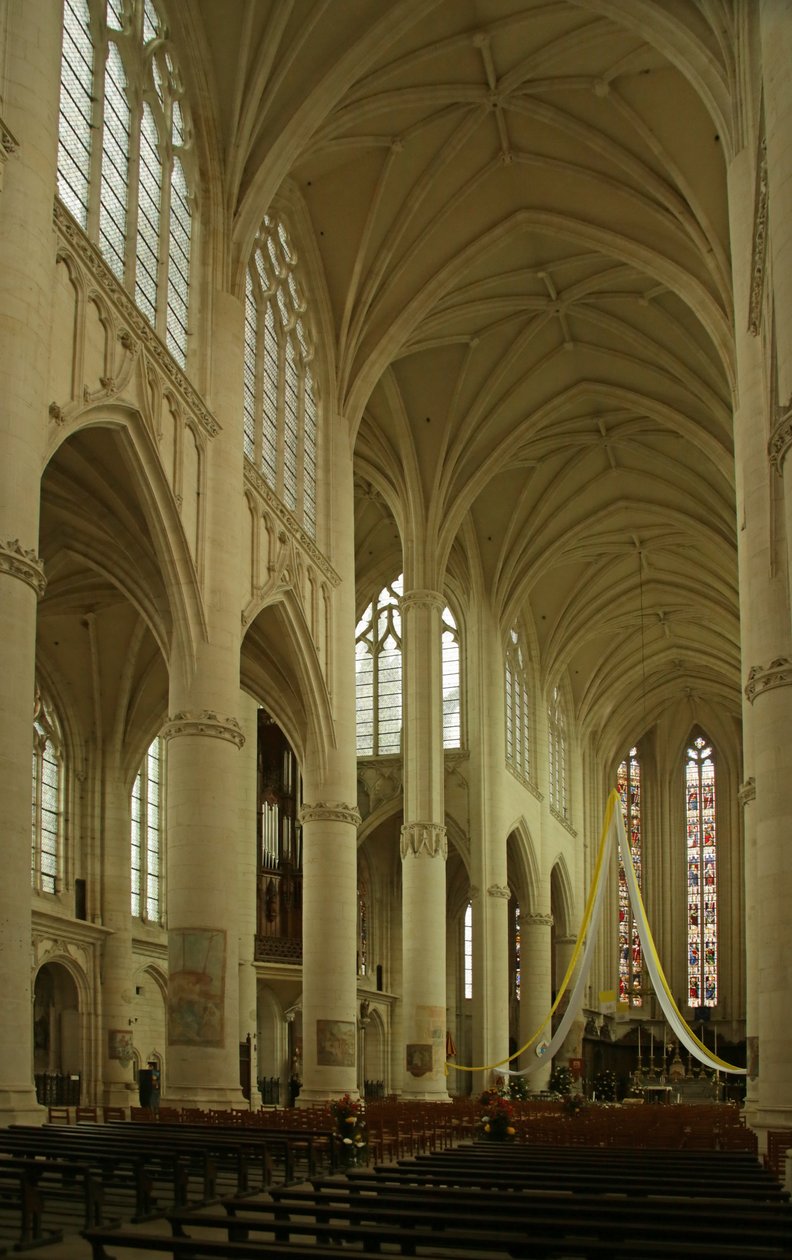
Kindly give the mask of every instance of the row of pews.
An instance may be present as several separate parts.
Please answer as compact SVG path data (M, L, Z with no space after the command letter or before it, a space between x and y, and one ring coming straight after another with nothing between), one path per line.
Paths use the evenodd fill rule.
M337 1260L342 1253L364 1260L385 1254L490 1260L553 1257L557 1260L675 1260L690 1255L705 1260L776 1260L792 1256L792 1203L774 1175L751 1152L634 1148L595 1148L468 1141L457 1146L329 1175L309 1176L303 1185L271 1185L259 1196L231 1195L202 1210L175 1209L165 1214L170 1233L145 1234L105 1229L85 1230L95 1260L124 1259L125 1248L156 1251L172 1257L201 1256L261 1260L276 1256L289 1260Z

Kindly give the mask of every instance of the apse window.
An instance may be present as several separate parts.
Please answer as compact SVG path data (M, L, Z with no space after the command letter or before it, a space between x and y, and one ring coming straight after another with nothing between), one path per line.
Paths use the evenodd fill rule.
M687 881L688 1003L695 1008L716 1006L718 998L718 948L716 762L713 746L703 733L690 740L685 757L685 784Z

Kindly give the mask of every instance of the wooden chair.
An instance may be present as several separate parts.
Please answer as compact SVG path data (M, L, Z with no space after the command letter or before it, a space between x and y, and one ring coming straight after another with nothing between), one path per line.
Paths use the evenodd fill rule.
M70 1125L70 1113L68 1107L56 1106L50 1106L48 1109L48 1122L51 1124L61 1124Z
M98 1122L97 1108L94 1106L77 1106L76 1111L76 1123L81 1123L85 1122L94 1123Z

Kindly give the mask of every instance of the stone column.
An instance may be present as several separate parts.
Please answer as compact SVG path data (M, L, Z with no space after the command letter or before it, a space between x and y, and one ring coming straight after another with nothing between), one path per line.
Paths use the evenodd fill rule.
M743 724L745 777L755 781L755 800L751 806L752 830L746 841L746 908L755 908L746 930L749 1042L759 1050L754 1127L786 1127L792 1116L792 1082L786 1029L792 989L787 961L792 949L792 928L788 910L792 884L792 853L788 842L792 821L792 746L787 735L792 726L792 663L786 546L779 541L778 474L767 456L771 425L767 412L765 354L761 336L763 267L761 242L767 227L761 175L756 173L762 153L753 142L736 155L729 168L729 204L732 257L738 259L754 258L754 268L734 267L735 339L737 355L737 387L734 422L742 649L745 689ZM776 466L782 468L784 497L791 495L783 446L770 442ZM773 223L776 209L770 201Z
M249 1035L251 1042L251 1108L256 1109L259 1105L257 1055L257 978L254 964L256 921L257 840L256 831L257 789L257 704L244 692L240 697L240 719L245 741L240 756L240 793L238 847L238 892L239 1043L244 1043Z
M445 1068L446 998L446 873L447 841L444 817L444 756L443 752L441 622L446 599L438 592L412 589L402 598L404 791L404 822L401 835L403 899L403 1008L405 1051L402 1093L407 1098L447 1099Z
M134 1026L131 1021L134 1007L131 900L130 849L131 815L129 794L124 790L117 764L110 766L103 760L105 769L104 784L100 786L103 798L102 817L102 885L101 908L103 925L112 932L103 944L101 992L102 1078L102 1105L127 1107L139 1105L132 1074L131 1059L124 1053L122 1040L113 1034L132 1032L135 1043Z
M582 1057L582 1043L585 1024L584 1018L580 1014L573 1022L555 1058L559 1065L568 1065L570 1059ZM555 970L556 988L560 987L577 944L577 935L570 935L555 938ZM573 972L566 990L567 996L570 992L575 980L576 972ZM567 1002L563 1000L558 1012L563 1012L566 1008Z
M328 431L337 443L332 453L334 494L328 551L342 580L332 590L329 606L327 685L332 704L333 746L310 746L302 768L304 804L300 815L303 829L303 1083L297 1105L303 1107L348 1093L357 1096L357 829L360 823L357 800L355 652L354 512L351 449L342 417L328 418Z
M0 781L3 785L3 870L0 885L0 949L3 961L3 1016L0 1022L0 1124L38 1119L43 1114L36 1104L33 1075L31 968L31 839L30 806L37 602L46 585L38 553L40 483L45 449L48 398L45 366L49 357L51 290L54 273L53 205L55 189L60 53L60 6L12 0L4 6L5 44L1 69L3 114L0 127L3 186L0 196L0 276L2 280L2 318L0 322L0 661Z
M242 588L243 436L242 428L243 306L235 296L220 291L213 295L209 397L221 427L205 452L204 602L207 633L183 658L175 654L170 663L170 717L161 734L168 740L168 1102L175 1105L227 1107L241 1102L238 1055L239 1008L237 867L239 848L239 813L244 737L237 715L240 708L239 674Z
M521 966L519 1043L523 1045L533 1036L548 1014L552 1005L552 915L548 912L520 913L520 946ZM545 1057L538 1067L537 1049L552 1037L551 1021L548 1021L528 1049L520 1055L519 1069L534 1068L525 1079L531 1092L546 1089L552 1068L552 1059Z

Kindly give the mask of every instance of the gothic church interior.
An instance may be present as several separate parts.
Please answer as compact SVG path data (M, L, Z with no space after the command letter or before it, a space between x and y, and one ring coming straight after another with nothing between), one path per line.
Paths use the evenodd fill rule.
M47 1091L78 1090L83 1102L135 1103L137 1069L158 1065L164 1098L185 1107L285 1100L292 1080L303 1103L371 1089L422 1100L469 1092L525 1043L547 1015L576 947L608 794L619 784L652 932L679 1011L745 1065L745 1114L758 1129L789 1122L792 1100L788 1042L792 783L788 451L792 419L792 5L785 0L150 0L6 0L0 6L0 689L4 859L0 898L6 1009L0 1032L0 1112L4 1121L40 1115ZM585 1001L557 1063L666 1035L615 857ZM533 1088L546 1087L550 1063L532 1070Z

